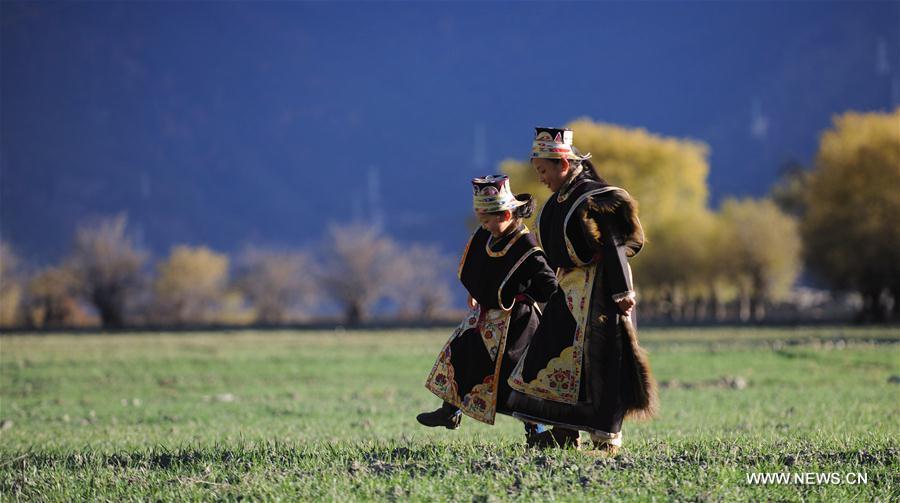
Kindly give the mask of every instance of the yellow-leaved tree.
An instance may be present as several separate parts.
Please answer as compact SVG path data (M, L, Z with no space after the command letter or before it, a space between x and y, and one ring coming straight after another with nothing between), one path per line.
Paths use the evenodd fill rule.
M173 247L168 258L157 266L158 274L154 281L153 288L155 296L155 320L169 324L184 324L207 323L217 321L216 316L226 292L229 262L228 257L204 247L181 246Z
M66 327L83 324L84 318L77 305L77 285L74 275L64 266L59 267L49 266L36 273L29 281L27 289L28 306L27 313L29 324L34 327Z
M745 321L750 319L761 320L765 315L766 305L785 296L796 279L800 270L801 241L796 220L780 210L771 199L727 199L721 207L721 218L724 223L724 238L719 244L722 254L720 259L725 263L733 285L737 286L740 297L740 318Z
M20 321L20 306L22 298L23 289L19 275L19 259L6 242L0 242L0 326L7 327L17 325Z
M900 107L891 113L863 113L849 112L834 118L834 127L823 133L813 171L809 175L805 188L805 212L801 226L806 248L805 258L810 270L837 289L862 293L864 300L863 317L877 322L887 316L886 296L893 297L894 316L900 315L900 202Z

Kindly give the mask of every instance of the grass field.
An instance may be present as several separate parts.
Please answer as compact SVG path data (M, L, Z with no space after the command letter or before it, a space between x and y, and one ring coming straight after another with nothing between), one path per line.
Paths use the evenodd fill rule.
M502 416L493 428L465 418L459 431L428 429L416 424L415 414L438 407L440 401L423 388L424 379L449 331L367 332L238 332L199 334L8 336L0 338L0 491L3 501L265 499L344 499L489 501L498 500L784 500L897 501L900 497L900 383L900 329L811 328L807 329L713 329L643 330L641 336L661 385L661 415L650 423L625 422L625 453L616 459L597 459L573 450L526 450L520 423ZM756 485L745 479L752 472L838 473L842 483ZM846 473L866 474L866 484L847 483Z

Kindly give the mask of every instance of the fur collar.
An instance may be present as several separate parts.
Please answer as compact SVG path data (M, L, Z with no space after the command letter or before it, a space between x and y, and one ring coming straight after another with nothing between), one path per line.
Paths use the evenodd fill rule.
M626 246L626 255L631 258L640 251L644 243L644 233L638 217L638 204L624 189L618 189L592 197L586 201L581 212L581 218L590 238L598 244L602 235L600 227L601 220L609 226L609 232L614 234L618 244Z

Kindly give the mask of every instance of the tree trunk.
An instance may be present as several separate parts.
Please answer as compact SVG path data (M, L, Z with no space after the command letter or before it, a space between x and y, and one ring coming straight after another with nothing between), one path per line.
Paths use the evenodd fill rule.
M117 301L98 295L94 295L94 303L99 313L103 328L121 328L124 324L124 319L121 307Z
M750 320L752 314L751 309L750 295L748 289L742 287L739 296L739 317L742 322L746 322Z
M670 316L672 320L677 322L682 320L683 310L683 302L680 290L674 286L670 288Z
M764 299L758 296L754 296L752 303L752 313L754 321L761 321L765 318L766 314L766 303Z
M891 286L891 300L895 301L891 311L891 319L895 321L900 320L900 286Z
M715 321L720 322L724 321L727 315L725 304L721 300L717 290L714 285L710 285L710 301L711 307Z
M768 297L766 279L760 274L758 273L754 275L752 287L751 300L751 313L754 321L761 321L765 318L766 308L766 302Z
M867 291L863 292L863 297L864 301L862 310L859 316L859 320L864 323L879 323L885 321L885 310L883 307L881 300L881 291L878 289L872 289Z
M356 302L352 302L348 304L345 317L346 323L349 326L358 326L361 322L364 316L364 309L361 303Z
M696 318L696 314L695 310L696 302L690 299L686 299L683 303L683 320L693 322Z
M695 302L695 321L706 321L708 318L708 311L709 303L707 299L703 296L698 296Z
M266 303L261 305L257 314L257 322L268 325L277 325L284 322L284 313L282 307L276 303Z

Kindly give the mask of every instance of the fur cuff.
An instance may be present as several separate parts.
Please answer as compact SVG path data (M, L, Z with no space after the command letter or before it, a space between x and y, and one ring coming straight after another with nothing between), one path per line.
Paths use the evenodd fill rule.
M634 300L636 296L634 291L628 291L626 292L619 293L612 296L613 300L617 303L621 301L626 299L630 299Z

